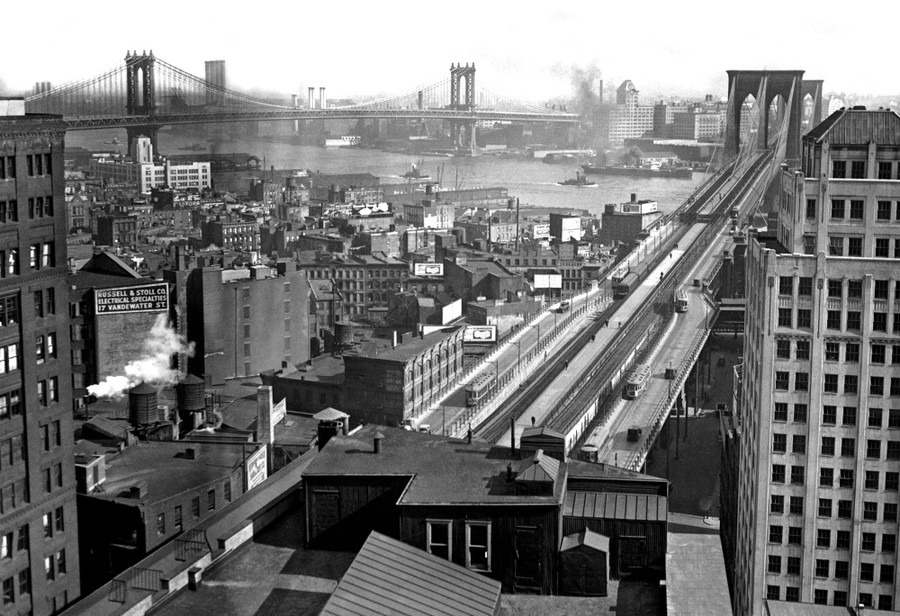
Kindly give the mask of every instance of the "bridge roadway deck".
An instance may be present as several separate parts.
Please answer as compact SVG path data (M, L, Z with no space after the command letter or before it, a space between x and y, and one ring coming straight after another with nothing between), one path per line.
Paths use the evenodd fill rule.
M689 308L687 313L676 314L667 332L647 361L651 366L651 379L643 394L635 400L620 399L605 422L597 426L585 440L585 444L595 445L598 450L598 461L639 470L643 467L646 456L675 402L677 395L709 334L709 320L715 311L703 288L692 285L694 279L709 279L722 260L717 257L732 240L727 230L730 226L727 221L721 223L721 228L692 268L680 281L680 287L688 291ZM641 437L636 441L627 441L627 430L633 426L642 428ZM738 205L743 215L753 201L753 195L746 194ZM674 380L665 380L665 370L672 367L677 375Z
M660 274L668 271L677 264L684 253L684 249L675 249L669 258L664 260L648 274L644 281L617 309L608 326L599 330L594 342L589 343L571 360L568 368L564 371L538 396L525 413L520 416L516 423L516 439L518 443L524 429L532 425L531 417L535 418L535 425L543 425L546 417L560 402L571 389L572 381L588 370L604 353L620 327L624 325L641 307L660 281ZM699 235L707 225L700 223L691 226L679 242L682 247L689 246ZM510 446L510 433L508 429L497 443L504 446Z

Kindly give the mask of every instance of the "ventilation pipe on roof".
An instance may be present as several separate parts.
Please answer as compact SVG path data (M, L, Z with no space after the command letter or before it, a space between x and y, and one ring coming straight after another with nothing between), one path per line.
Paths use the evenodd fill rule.
M373 438L374 442L374 454L380 454L382 449L382 440L384 439L384 435L379 431L375 433Z

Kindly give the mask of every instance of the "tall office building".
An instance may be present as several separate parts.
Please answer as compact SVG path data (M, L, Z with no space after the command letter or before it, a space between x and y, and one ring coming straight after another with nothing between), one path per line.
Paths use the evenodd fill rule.
M64 125L59 116L25 114L23 99L0 99L0 588L2 592L2 613L46 615L59 610L80 595L71 400L71 360L66 278L66 220L63 171Z
M898 490L900 486L900 175L900 116L891 111L838 110L803 137L800 169L786 168L782 171L777 240L751 239L748 252L746 335L743 373L734 596L735 615L764 615L766 599L893 609L898 604Z

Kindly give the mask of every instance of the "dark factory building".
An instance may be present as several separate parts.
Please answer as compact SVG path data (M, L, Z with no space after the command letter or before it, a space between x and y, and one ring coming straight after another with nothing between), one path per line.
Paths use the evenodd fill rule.
M358 549L371 531L377 531L499 581L505 593L559 594L560 552L565 536L589 530L589 546L603 546L607 549L583 551L582 558L592 559L591 570L605 572L613 579L645 567L665 567L667 481L604 465L554 458L540 450L520 453L484 444L369 424L350 436L333 435L303 473L307 540L312 547ZM606 581L591 580L586 594L599 594ZM612 505L588 509L582 505L589 494L595 503L601 500ZM583 503L576 511L571 503Z

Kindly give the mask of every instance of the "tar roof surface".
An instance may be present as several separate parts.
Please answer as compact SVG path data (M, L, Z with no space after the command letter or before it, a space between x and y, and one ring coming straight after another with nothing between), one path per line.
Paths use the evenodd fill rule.
M468 444L464 441L440 436L369 424L349 437L333 436L304 473L304 477L327 476L408 476L412 478L398 504L556 504L560 501L564 480L557 481L554 496L517 495L514 482L507 481L507 465L518 466L518 459L512 459L505 448L494 448L484 443L475 442ZM378 430L384 435L380 454L373 454L373 436Z
M703 614L731 614L731 605L720 538L716 535L669 533L666 560L666 590L668 614L672 616Z
M105 491L92 496L113 500L122 492L142 481L147 482L146 502L158 502L175 495L229 475L243 460L242 444L203 444L180 441L157 441L130 445L122 453L107 456ZM198 454L196 459L189 459L184 456L186 448L195 448Z
M379 349L377 353L370 353L363 356L369 359L389 360L398 361L405 361L436 345L455 334L459 328L453 327L433 332L423 336L415 336L407 342L391 348L390 342L379 339L373 338L370 340L378 343ZM352 354L346 357L354 357Z
M388 616L457 616L489 616L496 613L500 600L500 583L448 561L373 531L322 611L321 616L383 615Z

